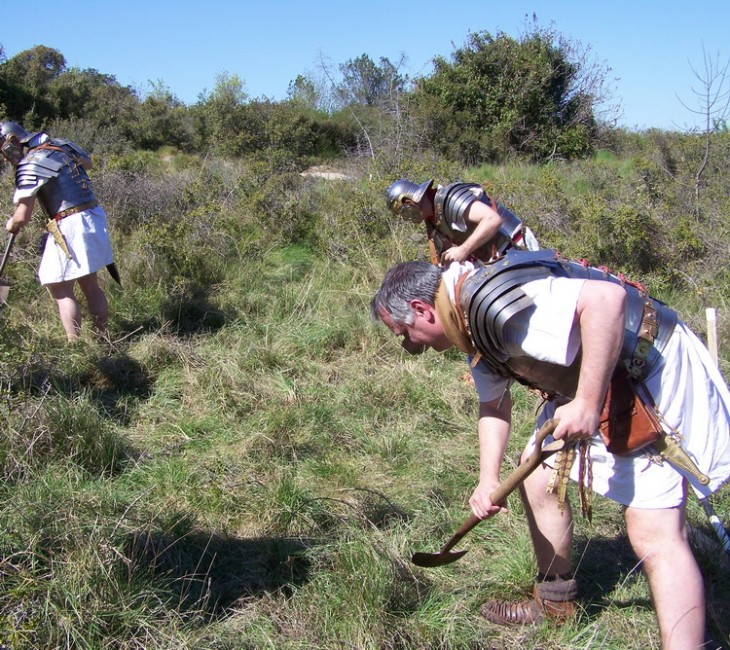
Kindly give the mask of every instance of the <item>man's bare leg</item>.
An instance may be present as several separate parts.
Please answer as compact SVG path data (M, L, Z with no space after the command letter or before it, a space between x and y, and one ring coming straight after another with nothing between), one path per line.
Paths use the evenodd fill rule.
M570 507L567 501L563 512L559 510L557 495L547 492L547 486L551 475L552 469L544 465L539 467L529 476L520 488L525 508L532 541L536 556L539 572L544 575L565 575L571 572L571 553L573 534L573 521Z
M572 518L568 504L563 512L559 510L557 497L546 492L552 469L541 466L530 475L520 488L527 515L528 523L540 574L533 590L533 598L512 601L494 600L484 603L479 612L489 620L495 623L508 625L537 623L545 616L558 620L565 620L574 614L574 601L577 595L577 583L570 577L572 536Z
M47 285L52 296L56 302L61 322L67 336L68 342L73 342L77 341L80 335L81 327L81 311L80 306L74 294L74 280L57 283Z
M94 321L94 328L101 334L105 334L107 327L109 310L107 297L104 292L98 284L96 272L78 279L79 285L87 301L89 311Z
M684 505L674 508L648 510L626 507L625 517L629 539L636 554L643 563L643 567L648 580L658 620L664 650L688 650L702 647L705 627L705 602L702 576L688 542L686 531L685 509Z

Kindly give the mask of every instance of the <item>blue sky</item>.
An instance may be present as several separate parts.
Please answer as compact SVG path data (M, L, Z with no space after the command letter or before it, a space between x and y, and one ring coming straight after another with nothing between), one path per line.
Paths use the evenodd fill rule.
M249 96L284 100L290 82L300 74L317 73L320 59L334 67L366 52L374 61L387 56L393 63L406 56L405 72L412 77L429 73L434 55L450 56L454 49L464 45L470 32L488 31L520 36L534 13L541 28L553 28L564 37L588 47L593 61L610 69L608 78L623 115L619 123L630 128L691 128L698 120L680 101L693 108L698 105L692 89L702 89L691 69L703 70L704 52L724 63L729 59L730 0L645 0L596 2L592 0L452 0L448 2L365 0L350 2L330 0L209 1L193 0L94 0L72 3L44 0L7 2L2 10L4 27L0 39L7 57L40 44L61 50L69 67L93 68L145 93L149 82L163 82L181 101L194 104L201 92L212 90L218 73L239 75Z

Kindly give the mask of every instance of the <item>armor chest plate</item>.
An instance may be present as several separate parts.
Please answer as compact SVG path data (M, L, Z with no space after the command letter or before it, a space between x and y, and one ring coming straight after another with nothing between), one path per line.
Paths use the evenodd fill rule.
M35 149L25 156L16 169L16 185L19 189L32 190L44 208L48 216L52 216L62 211L96 200L89 178L85 170L64 152L55 150Z

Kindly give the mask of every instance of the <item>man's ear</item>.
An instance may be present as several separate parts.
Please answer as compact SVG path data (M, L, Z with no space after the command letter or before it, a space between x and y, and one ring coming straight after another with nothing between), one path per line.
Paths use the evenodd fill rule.
M427 302L419 299L412 299L409 304L413 312L417 315L425 318L430 323L434 322L435 318L434 317L435 308Z

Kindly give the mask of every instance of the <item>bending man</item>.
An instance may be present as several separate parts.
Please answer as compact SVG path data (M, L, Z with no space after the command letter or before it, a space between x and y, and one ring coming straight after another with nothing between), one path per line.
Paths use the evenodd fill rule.
M670 308L650 298L640 287L627 284L601 270L562 260L552 251L527 252L512 250L498 261L476 268L470 264L453 264L445 271L425 262L408 262L390 269L371 304L371 314L413 345L425 345L441 351L454 347L482 357L473 370L480 401L478 432L480 451L480 480L469 502L475 514L483 517L501 507L489 499L499 480L499 472L510 430L510 385L515 379L541 391L550 398L538 419L538 427L548 418L560 418L553 436L577 442L585 451L584 460L590 463L592 490L624 505L628 537L647 574L665 650L702 647L705 619L703 580L686 537L685 509L688 486L703 497L718 489L730 474L730 393L706 349ZM553 471L545 465L531 475L521 489L539 572L531 600L485 602L480 612L491 621L506 624L533 623L548 615L559 620L572 616L577 585L571 574L572 521L569 506L563 512L558 494L546 492ZM651 464L642 450L616 455L609 453L598 429L607 389L619 378L645 391L644 399L660 413L661 427L673 436L680 432L682 446L709 480L706 484L668 464ZM575 463L569 475L577 481L581 464Z
M16 233L30 221L36 198L47 216L46 228L54 237L47 237L37 275L42 285L47 286L57 305L60 318L69 342L79 339L82 321L81 309L74 292L77 281L86 299L96 331L105 334L108 318L108 304L106 296L97 281L97 271L106 265L118 282L118 276L114 264L106 216L93 191L86 171L92 167L89 155L79 146L69 141L51 139L45 132L30 134L15 122L0 123L0 147L5 158L15 166L16 189L13 198L15 212L6 225L6 231Z
M433 264L479 260L485 262L500 256L513 245L535 250L539 247L532 233L515 214L490 198L479 184L458 182L443 186L433 187L434 180L429 180L419 185L407 179L400 179L389 187L386 194L388 208L395 214L405 220L415 223L425 223L431 257Z

